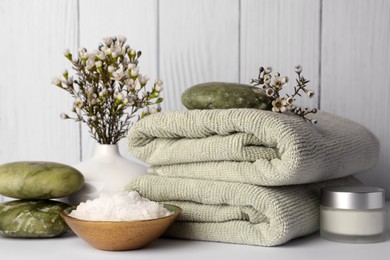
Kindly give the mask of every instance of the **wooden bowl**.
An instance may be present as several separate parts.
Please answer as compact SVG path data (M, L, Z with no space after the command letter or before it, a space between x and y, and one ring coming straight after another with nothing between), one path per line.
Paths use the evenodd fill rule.
M166 204L163 206L174 213L169 216L156 219L136 221L123 221L119 222L105 221L91 221L78 219L68 216L74 207L63 210L60 214L64 220L73 231L77 235L95 248L103 250L116 251L132 250L141 248L149 244L163 234L166 230L176 219L181 212L181 208L171 205Z

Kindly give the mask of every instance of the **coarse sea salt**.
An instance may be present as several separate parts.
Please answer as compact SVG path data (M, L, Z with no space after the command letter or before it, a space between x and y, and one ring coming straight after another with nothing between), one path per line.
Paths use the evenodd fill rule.
M69 215L74 218L93 221L130 221L154 219L171 215L173 213L167 209L160 203L150 200L141 196L135 191L128 192L124 192L109 194L102 193L98 198L80 203L75 210L72 211Z

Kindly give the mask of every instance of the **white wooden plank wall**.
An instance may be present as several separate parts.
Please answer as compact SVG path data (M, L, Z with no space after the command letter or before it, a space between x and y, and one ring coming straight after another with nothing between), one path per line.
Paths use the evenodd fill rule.
M131 47L143 52L140 62L141 73L149 75L152 80L159 78L165 82L163 110L183 110L180 100L181 93L191 85L208 81L220 81L249 83L249 79L257 76L259 65L269 65L294 81L294 65L301 64L304 68L304 76L311 80L311 87L318 95L311 100L305 100L302 104L315 107L356 120L371 129L380 139L382 148L379 164L374 170L358 176L368 184L386 188L390 194L390 178L388 174L390 153L389 90L390 72L390 0L342 0L338 1L326 0L62 0L0 0L0 55L3 61L0 65L0 163L23 160L47 160L73 164L92 155L94 143L85 128L71 121L59 120L58 113L70 111L72 101L67 93L50 85L51 78L70 66L61 53L67 47L75 53L80 46L95 50L104 36L125 34ZM124 140L120 144L121 153L131 159Z
M359 176L366 184L387 188L387 198L390 198L390 81L390 0L384 0L373 1L361 0L351 1L345 0L323 2L323 24L322 58L321 109L344 116L361 123L373 131L380 141L381 145L381 152L379 162L376 168Z

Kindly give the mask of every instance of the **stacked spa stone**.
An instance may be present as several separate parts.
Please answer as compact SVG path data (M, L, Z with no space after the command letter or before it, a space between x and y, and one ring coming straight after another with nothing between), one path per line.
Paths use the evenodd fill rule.
M18 237L31 238L54 237L59 236L67 232L69 228L59 215L60 211L68 207L68 204L59 201L51 200L57 198L62 198L80 190L84 185L84 177L79 171L67 165L51 162L14 162L0 165L0 195L18 199L0 204L0 234L6 237Z

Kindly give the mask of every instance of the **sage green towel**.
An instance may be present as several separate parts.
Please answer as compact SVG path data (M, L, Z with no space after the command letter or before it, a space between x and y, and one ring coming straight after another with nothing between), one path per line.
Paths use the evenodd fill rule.
M179 238L264 246L272 246L282 244L294 238L309 234L319 229L319 190L322 185L358 185L359 183L353 176L322 183L276 187L264 187L240 183L162 177L158 176L142 176L130 182L126 189L138 191L141 195L155 201L176 205L182 208L183 210L177 221L166 231L165 236Z
M310 124L298 116L253 109L239 109L219 110L200 110L164 112L149 116L132 126L128 134L128 140L129 148L133 155L151 165L150 173L162 176L228 181L270 186L300 184L326 180L346 176L369 169L374 166L378 158L379 150L379 143L375 136L365 127L353 121L323 112L314 115L318 121L317 125Z

